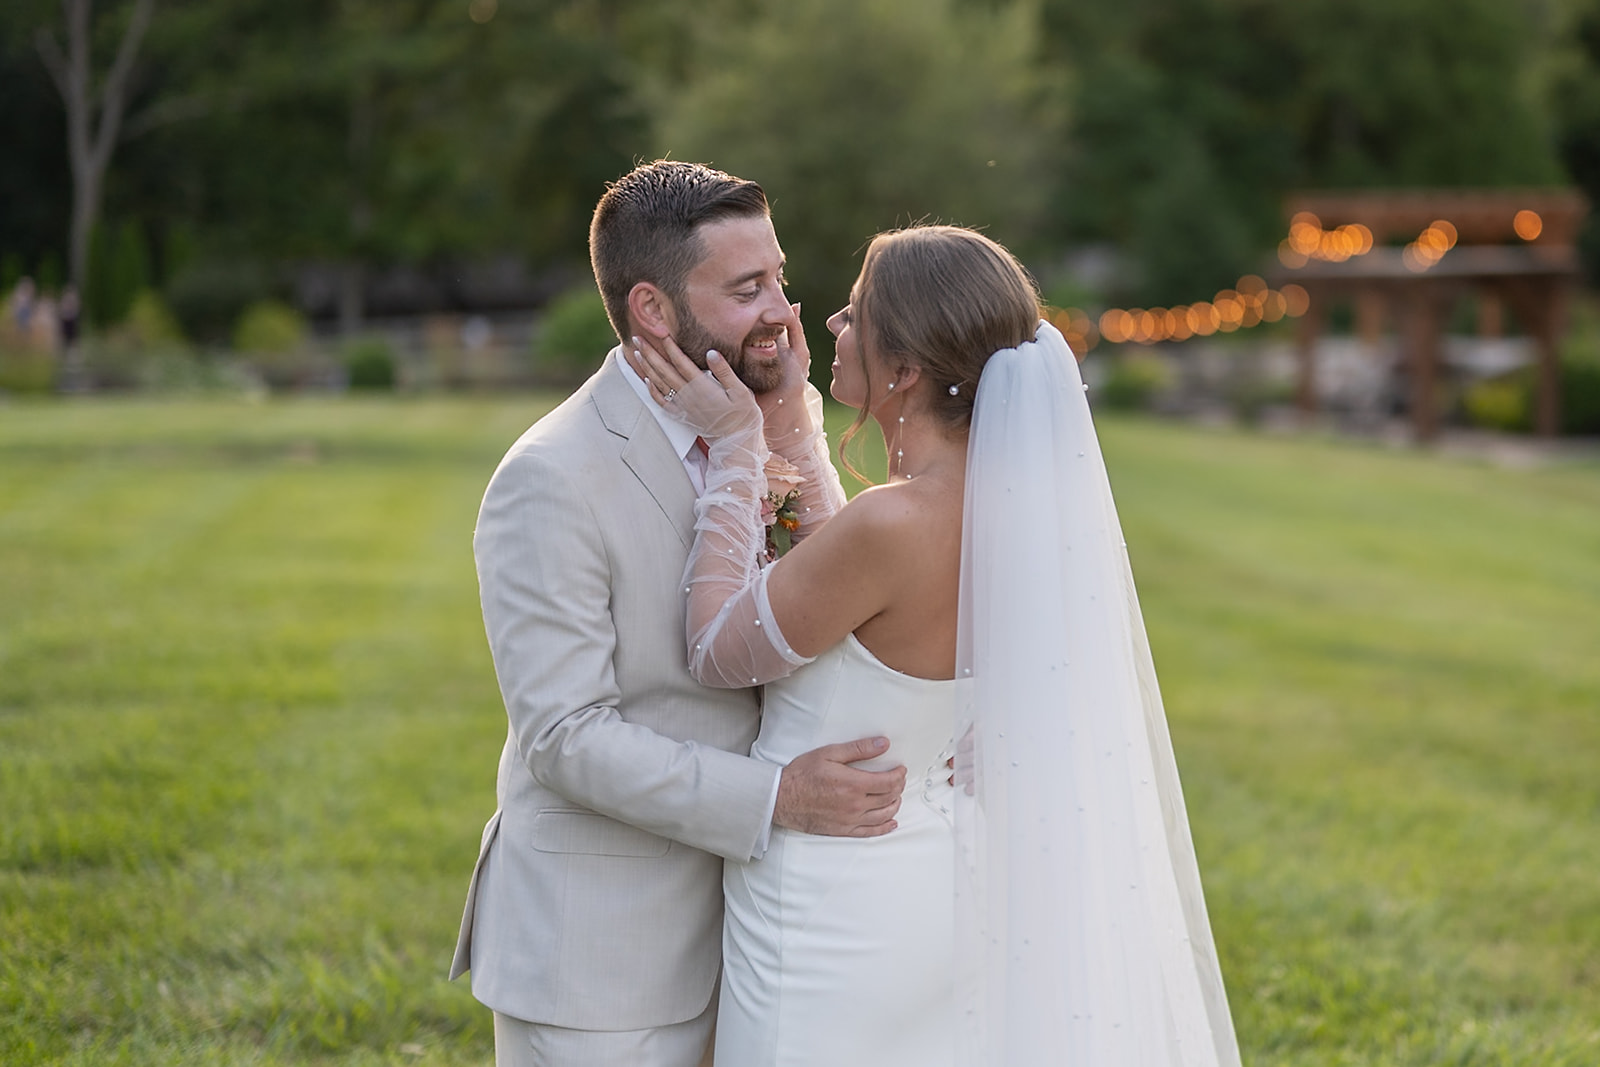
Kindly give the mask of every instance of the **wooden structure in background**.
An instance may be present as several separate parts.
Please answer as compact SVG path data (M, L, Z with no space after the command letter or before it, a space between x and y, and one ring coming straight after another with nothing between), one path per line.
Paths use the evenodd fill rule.
M1350 299L1355 306L1357 331L1365 341L1376 342L1387 321L1394 321L1402 336L1409 377L1409 404L1416 439L1430 441L1438 431L1437 384L1442 336L1456 299L1469 292L1479 296L1479 331L1495 336L1501 328L1502 309L1508 307L1538 347L1538 384L1535 428L1541 436L1554 436L1559 428L1560 397L1559 339L1565 331L1568 298L1581 273L1574 240L1589 206L1575 190L1425 190L1349 193L1309 193L1291 198L1286 207L1292 217L1308 211L1325 227L1362 225L1371 233L1371 251L1333 260L1285 254L1276 281L1302 285L1310 296L1309 312L1297 322L1298 404L1304 413L1316 410L1315 348L1333 299ZM1386 243L1398 239L1415 239L1437 220L1447 221L1456 231L1454 246L1428 265L1409 251Z

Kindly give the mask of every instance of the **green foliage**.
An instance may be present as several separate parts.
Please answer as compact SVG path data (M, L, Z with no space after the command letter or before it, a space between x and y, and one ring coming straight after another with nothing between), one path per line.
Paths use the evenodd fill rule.
M0 428L0 945L0 1060L7 1064L486 1064L492 1055L490 1012L443 978L506 724L482 631L466 523L502 450L554 397L534 400L141 401L12 404ZM1593 754L1600 742L1594 517L1600 510L1600 468L1590 465L1512 471L1342 444L1257 437L1101 417L1100 429L1154 650L1244 1062L1302 1067L1583 1067L1593 1062L1600 924Z
M550 303L532 340L532 357L536 377L546 382L575 382L593 372L605 354L619 342L598 292L593 286L582 286L568 291Z
M247 356L269 387L275 390L296 390L319 384L333 384L328 380L333 368L308 345L308 326L303 316L287 304L274 300L265 300L252 305L242 315L234 331L233 342L236 351Z
M153 281L148 244L141 226L132 222L117 227L101 225L92 234L84 306L90 322L98 326L112 326L126 319L137 297L151 287Z
M1571 434L1600 435L1600 360L1599 359L1569 360L1563 364L1562 388L1563 392L1562 431Z
M1156 394L1171 384L1171 376L1166 366L1160 359L1148 354L1130 353L1119 354L1111 359L1103 381L1092 395L1092 399L1110 410L1126 411L1147 408Z
M1549 94L1561 158L1571 179L1583 190L1591 204L1600 203L1600 0L1582 0L1569 6L1569 22L1555 38L1558 43L1551 61L1554 72ZM1600 283L1600 223L1592 211L1579 238L1591 283Z
M788 258L792 293L814 312L828 312L846 302L866 241L876 232L922 219L974 225L1025 253L1053 184L1048 163L1062 127L1045 75L1032 56L1034 29L1028 4L1008 3L981 9L947 0L797 0L755 8L748 17L727 19L708 29L702 56L682 89L664 100L660 144L678 158L702 159L763 184L772 202L775 224Z
M1532 427L1531 400L1526 382L1518 378L1501 377L1473 383L1464 393L1462 398L1463 410L1469 422L1474 426L1506 432L1528 432Z
M181 326L176 317L159 292L148 288L139 292L134 298L123 326L134 343L143 347L170 346L182 346L185 340Z
M1134 303L1164 305L1192 301L1259 267L1283 233L1283 195L1297 188L1543 184L1562 179L1530 72L1543 53L1540 20L1526 5L1494 0L1299 0L1162 0L1139 4L1087 5L1068 0L1044 0L1048 52L1075 65L1073 154L1064 214L1075 234L1118 244L1131 259L1121 294ZM1404 60L1373 42L1406 41Z
M187 335L208 343L225 342L248 306L267 297L270 287L264 270L255 262L239 259L197 259L179 268L168 281L163 292Z
M1534 368L1526 367L1512 373L1473 384L1463 395L1462 406L1468 421L1476 426L1503 431L1525 433L1533 431L1537 392L1537 374ZM1579 345L1569 346L1561 361L1559 432L1566 435L1600 435L1600 354Z
M703 158L761 181L772 194L779 234L791 256L794 293L817 315L841 304L865 240L875 231L925 217L982 226L1047 274L1071 241L1114 244L1126 267L1105 299L1144 306L1189 303L1260 267L1282 235L1282 195L1297 188L1577 183L1600 200L1600 0L1143 0L1133 3L1032 0L798 0L791 3L507 0L480 26L461 3L201 1L160 5L142 57L134 111L106 185L106 218L149 227L111 224L97 236L86 303L92 325L118 321L137 290L159 284L191 338L222 342L246 304L278 292L278 268L308 261L370 270L514 254L539 269L582 263L587 216L606 181L653 154ZM34 269L63 246L71 191L60 141L60 105L33 43L37 28L60 18L58 5L29 0L0 9L0 97L7 101L6 167L0 169L0 246ZM97 7L104 52L130 5ZM1600 213L1582 239L1600 279Z
M52 389L55 377L56 362L52 354L32 347L3 345L0 349L0 393L37 394L47 393Z
M396 363L392 347L381 338L369 337L354 341L345 347L343 357L349 388L359 390L392 390L396 383Z
M247 308L235 328L233 339L234 347L241 352L272 354L294 352L306 343L307 325L302 315L289 305L273 300L263 300Z

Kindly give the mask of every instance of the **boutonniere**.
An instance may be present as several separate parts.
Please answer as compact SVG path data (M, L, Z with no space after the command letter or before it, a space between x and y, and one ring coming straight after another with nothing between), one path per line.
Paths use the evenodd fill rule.
M774 561L792 548L793 534L799 524L798 502L804 480L797 468L777 453L770 453L765 466L767 490L761 501L762 520L767 527L766 556L768 562Z

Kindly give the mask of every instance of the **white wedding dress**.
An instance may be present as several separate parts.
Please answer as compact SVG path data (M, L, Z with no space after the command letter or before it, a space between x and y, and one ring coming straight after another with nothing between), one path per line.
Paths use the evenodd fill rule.
M762 568L766 449L758 411L728 409L719 425L696 425L710 443L705 490L696 502L696 538L685 576L689 670L703 684L724 687L767 684L767 706L753 755L781 764L821 745L884 734L892 743L878 766L906 765L909 782L894 832L874 839L832 839L776 830L763 859L726 866L725 960L716 1054L719 1067L959 1064L974 1067L1233 1067L1240 1063L1166 720L1125 544L1076 359L1058 330L1041 321L1035 340L991 355L977 386L968 444L955 681L918 680L886 668L852 637L810 661L789 647L772 609ZM801 457L828 500L808 520L822 522L843 500L818 431ZM680 409L703 393L727 398L703 375L674 392ZM946 785L953 750L959 789Z
M728 1067L851 1067L940 1067L956 1060L953 788L948 783L952 724L966 682L909 677L882 664L853 635L815 660L767 686L762 728L751 755L781 764L822 745L882 735L892 742L886 755L857 765L873 770L905 764L909 775L896 830L885 836L862 839L815 836L776 828L764 858L725 866L724 966L715 1061Z

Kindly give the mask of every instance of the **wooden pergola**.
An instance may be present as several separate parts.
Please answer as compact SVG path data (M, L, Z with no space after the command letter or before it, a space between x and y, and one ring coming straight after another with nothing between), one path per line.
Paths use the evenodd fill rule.
M1442 335L1455 302L1467 292L1477 295L1480 333L1499 334L1507 307L1537 346L1538 383L1534 426L1541 436L1555 436L1559 426L1560 400L1559 340L1565 331L1569 298L1581 274L1574 238L1589 206L1578 192L1565 189L1532 190L1421 190L1351 193L1310 193L1291 198L1286 207L1291 217L1315 216L1321 227L1366 227L1371 250L1361 253L1337 252L1329 259L1284 252L1285 265L1274 273L1277 284L1299 283L1310 296L1309 311L1297 321L1298 407L1308 415L1316 410L1316 342L1326 326L1330 302L1353 300L1358 335L1374 343L1392 320L1401 332L1409 379L1409 404L1415 438L1427 442L1437 434L1440 415L1436 399ZM1440 220L1449 224L1432 232L1450 234L1448 249L1433 236L1432 255L1418 255L1415 246L1401 249L1385 242L1424 235Z

